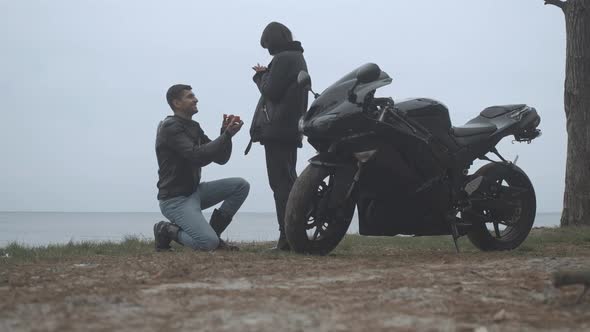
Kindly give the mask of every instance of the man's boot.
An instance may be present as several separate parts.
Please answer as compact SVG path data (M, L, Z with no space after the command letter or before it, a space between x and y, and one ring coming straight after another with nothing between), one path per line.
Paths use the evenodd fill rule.
M232 218L227 216L222 212L218 209L214 209L213 213L212 213L210 221L210 225L216 233L219 238L221 234L224 230L225 230L230 223L232 219Z
M218 250L225 250L236 251L240 249L237 246L228 244L219 237L222 233L232 221L232 218L223 214L223 212L215 208L210 219L210 224L213 229L217 235L219 239L219 243Z
M284 231L280 231L280 235L278 240L276 246L271 248L271 250L276 251L274 250L289 251L291 250L290 246L287 241Z
M286 251L290 251L290 246L287 241L284 231L282 231L281 233L280 231L280 236L277 242L277 249L279 250Z
M178 233L180 229L177 225L165 221L161 221L156 223L153 228L155 240L155 250L159 252L162 251L168 251L172 249L170 245L171 241L175 241L178 242Z
M275 247L271 248L271 250L291 251L291 249L288 243L286 238L284 222L285 212L287 202L288 194L287 195L275 196L275 205L277 213L277 217L279 226L279 231L280 233L279 238Z

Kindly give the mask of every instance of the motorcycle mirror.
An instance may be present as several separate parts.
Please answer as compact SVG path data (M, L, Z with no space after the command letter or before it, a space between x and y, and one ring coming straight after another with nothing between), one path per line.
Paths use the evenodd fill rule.
M358 84L359 83L367 83L372 82L378 79L381 73L381 70L378 65L377 65L373 63L367 63L358 69L356 76Z
M300 87L307 90L311 90L311 79L310 75L306 72L304 71L300 71L297 77L297 82L299 86Z
M379 78L381 74L381 70L378 65L372 63L368 63L358 68L356 75L356 81L349 91L348 96L349 101L356 104L356 95L354 91L359 84L363 84L368 83L375 81Z
M297 77L297 83L299 87L307 91L311 91L315 98L319 98L319 94L316 93L312 90L311 85L311 79L310 75L306 72L304 71L300 71Z

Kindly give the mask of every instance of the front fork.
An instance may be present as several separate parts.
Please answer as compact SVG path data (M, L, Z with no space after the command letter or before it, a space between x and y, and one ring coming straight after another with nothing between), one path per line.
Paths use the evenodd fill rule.
M323 167L330 168L330 172L333 176L333 188L332 188L328 204L328 208L335 208L339 207L344 203L349 201L353 196L354 192L358 185L363 163L359 162L355 163L353 158L339 158L336 154L330 153L322 153L309 160L310 163L319 167Z
M357 164L357 170L354 175L353 178L352 182L350 185L345 197L345 201L349 200L352 196L354 191L357 187L361 172L363 167L365 163L364 163L360 161Z

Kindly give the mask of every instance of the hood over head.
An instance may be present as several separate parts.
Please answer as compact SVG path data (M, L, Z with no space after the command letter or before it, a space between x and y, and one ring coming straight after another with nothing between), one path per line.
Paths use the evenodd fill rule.
M298 50L303 52L303 48L302 48L300 43L296 41L293 41L292 33L286 26L278 22L270 22L265 28L262 34L261 38L260 43L262 47L268 50L271 55L274 55L283 51L290 50Z

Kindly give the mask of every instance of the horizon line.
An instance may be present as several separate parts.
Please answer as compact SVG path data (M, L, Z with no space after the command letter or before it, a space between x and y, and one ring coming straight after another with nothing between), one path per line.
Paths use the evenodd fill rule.
M159 211L70 211L48 210L0 210L0 213L17 213L21 212L32 213L162 213ZM275 213L275 211L238 211L238 213ZM203 212L209 212L208 209Z
M22 212L29 213L162 213L159 211L64 211L34 210L0 210L0 213L24 213ZM239 211L235 214L242 213L277 213L274 211ZM550 214L562 213L562 211L537 211L536 214L540 214L545 213L547 214L552 213Z

